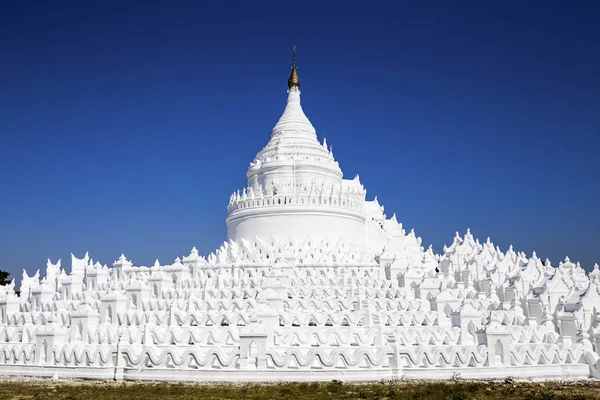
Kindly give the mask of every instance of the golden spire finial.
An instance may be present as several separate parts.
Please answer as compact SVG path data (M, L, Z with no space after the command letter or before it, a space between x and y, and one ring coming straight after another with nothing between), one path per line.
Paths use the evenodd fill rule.
M299 88L300 86L300 80L297 72L296 65L296 46L294 46L293 55L293 61L292 70L288 79L288 89L295 87Z

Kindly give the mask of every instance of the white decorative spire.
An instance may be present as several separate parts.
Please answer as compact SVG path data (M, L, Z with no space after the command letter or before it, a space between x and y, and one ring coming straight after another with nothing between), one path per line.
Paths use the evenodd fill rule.
M282 115L272 131L272 136L289 132L296 134L302 133L316 138L316 131L304 113L300 104L300 82L296 67L296 52L294 46L294 53L292 71L288 80L288 98L286 107Z
M288 88L290 91L293 87L299 89L300 87L300 81L296 66L296 47L294 46L293 54L293 58L292 69L290 75L288 79Z

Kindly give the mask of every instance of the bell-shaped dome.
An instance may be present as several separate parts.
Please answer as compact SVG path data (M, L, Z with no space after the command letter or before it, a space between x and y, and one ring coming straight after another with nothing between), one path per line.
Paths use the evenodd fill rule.
M300 95L299 80L294 58L294 62L291 74L288 80L288 94L287 103L282 115L272 130L270 140L262 150L258 152L247 172L248 186L255 190L275 184L280 185L290 185L294 186L315 181L323 183L327 186L340 185L343 174L334 158L332 153L327 147L326 142L320 143L317 138L316 130L302 109Z
M293 87L288 90L288 97L287 104L282 115L271 132L273 137L279 134L308 135L316 141L316 131L315 129L303 111L300 100L300 91L298 87Z
M288 99L283 113L272 130L269 142L257 154L247 171L248 186L230 197L227 221L228 240L234 241L277 238L279 240L303 242L308 236L320 241L326 239L336 243L340 241L363 244L365 237L365 216L364 205L366 192L358 180L343 180L343 174L325 140L319 142L315 129L305 114L300 103L299 77L294 63L288 82Z

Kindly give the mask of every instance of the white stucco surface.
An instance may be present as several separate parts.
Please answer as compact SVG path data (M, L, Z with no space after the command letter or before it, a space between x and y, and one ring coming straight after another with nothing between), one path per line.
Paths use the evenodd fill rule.
M456 236L438 255L412 231L407 232L394 214L388 218L376 197L369 201L358 176L346 180L324 138L321 142L301 106L299 80L294 69L288 84L288 102L265 147L255 157L247 170L248 185L231 195L227 209L227 242L206 257L195 250L171 263L139 267L122 255L110 267L89 257L71 257L71 272L48 260L44 276L24 272L19 297L13 284L0 288L0 375L129 380L255 381L276 380L373 380L385 378L449 379L459 373L462 378L488 379L508 376L541 379L600 378L600 271L597 264L590 274L568 258L556 265L510 248L502 250L489 240L480 242L469 232Z

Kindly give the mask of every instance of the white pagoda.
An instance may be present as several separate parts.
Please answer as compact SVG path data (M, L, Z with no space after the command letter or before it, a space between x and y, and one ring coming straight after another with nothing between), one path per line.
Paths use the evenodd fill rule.
M169 265L136 266L123 255L109 267L93 261L87 254L82 260L72 256L70 273L48 260L45 277L24 273L19 297L13 284L0 288L0 375L16 376L132 380L238 381L309 380L449 379L458 376L476 379L504 378L561 379L600 378L600 271L597 265L590 274L567 258L557 266L509 248L504 253L489 240L479 243L468 230L437 254L425 248L412 230L408 234L394 216L388 219L376 198L366 201L366 191L358 176L346 180L325 139L321 142L300 104L300 81L294 60L288 83L288 102L265 147L257 154L247 170L248 186L232 195L227 208L227 242L205 258L196 250Z

